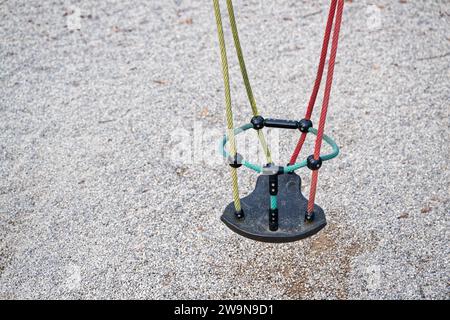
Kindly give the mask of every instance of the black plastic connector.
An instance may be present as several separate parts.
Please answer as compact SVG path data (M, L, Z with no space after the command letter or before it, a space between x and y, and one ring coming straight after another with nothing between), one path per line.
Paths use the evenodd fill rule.
M233 168L238 168L242 166L243 158L239 153L236 153L236 155L234 157L230 155L228 158L228 164Z
M315 216L314 211L312 212L306 212L305 216L305 220L309 222L312 222L313 221Z
M322 165L322 160L320 156L318 160L314 159L314 155L309 155L307 159L307 166L309 169L314 171L320 169Z
M278 221L278 209L269 209L269 227L270 231L277 231L279 226Z
M285 129L298 129L298 121L291 120L275 119L269 118L264 120L264 126L269 127Z
M298 122L298 128L301 132L306 133L308 132L309 128L312 128L313 126L313 124L311 120L307 119L303 119Z
M279 175L284 174L284 167L282 166L278 166L278 170L277 174Z
M259 116L254 116L251 120L251 124L252 124L254 129L257 130L259 130L263 128L264 127L265 119L261 116L257 115Z
M267 164L262 167L262 171L261 174L270 176L273 175L280 175L284 174L284 167L282 166L278 166L272 163L268 163L270 164Z
M269 175L269 176L278 174L279 170L279 167L273 164L274 163L270 163L262 167L262 175Z
M244 212L242 209L240 211L236 211L235 213L235 217L240 220L244 218L245 217Z

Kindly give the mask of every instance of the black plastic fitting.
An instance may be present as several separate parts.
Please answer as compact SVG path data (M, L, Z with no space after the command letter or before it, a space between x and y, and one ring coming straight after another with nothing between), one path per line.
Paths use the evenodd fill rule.
M270 175L268 176L275 175L280 175L284 174L284 167L282 166L278 166L272 163L268 163L262 167L262 172L260 172L264 175Z
M309 128L312 128L313 126L313 124L311 120L307 119L303 119L298 122L298 128L301 132L306 133L308 132Z
M277 174L279 175L284 174L284 167L282 166L278 166L278 170Z
M278 229L279 224L278 223L278 209L269 209L269 227L270 231L277 231Z
M238 168L242 166L243 158L239 153L236 153L236 155L234 157L230 155L228 158L228 164L233 168Z
M274 163L270 163L262 167L262 174L265 175L269 175L269 176L278 174L279 170L279 167L273 164Z
M307 166L309 169L314 171L320 169L322 165L322 160L320 156L318 160L314 159L314 155L309 155L307 159Z
M313 221L315 216L314 211L312 212L306 212L305 216L305 220L309 222Z
M244 218L245 217L244 212L242 209L240 211L236 211L235 213L235 217L240 220Z
M298 127L298 121L293 120L275 119L269 118L264 120L264 125L265 127L269 127L285 129L297 129Z
M254 129L257 130L263 129L265 120L262 116L257 115L259 116L254 116L251 120L251 124L252 124Z

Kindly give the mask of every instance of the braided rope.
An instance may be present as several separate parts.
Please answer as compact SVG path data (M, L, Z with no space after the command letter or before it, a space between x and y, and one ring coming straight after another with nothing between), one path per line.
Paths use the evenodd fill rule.
M277 209L277 196L275 195L271 195L270 198L270 208L273 209Z
M324 71L325 63L328 50L330 37L336 10L337 0L332 0L330 6L324 38L323 40L321 54L316 79L314 85L313 91L310 97L305 117L306 119L310 119L316 100L320 86Z
M324 134L323 139L332 149L331 153L321 155L322 161L327 161L332 159L339 155L339 148L334 140L330 137ZM228 136L226 133L223 138L219 144L219 151L225 159L229 159L231 155L228 152L225 147L228 142ZM299 169L303 167L307 166L307 160L305 159L299 163L294 164L283 167L283 173L289 173ZM263 168L259 165L253 164L249 162L242 158L242 165L258 173L263 173ZM253 128L253 124L249 123L233 130L235 135L236 135ZM309 128L308 132L317 135L317 129L313 128Z
M241 72L245 86L247 94L252 110L254 116L259 115L258 109L256 103L253 93L248 75L247 69L245 63L237 27L232 0L226 0L229 17L230 23L236 51L240 67ZM272 157L265 138L263 133L258 129L258 138L268 163L272 163Z
M340 29L342 20L344 0L339 0L337 9L335 25L334 29L330 56L329 61L326 84L324 92L324 96L322 104L322 108L319 121L318 132L315 143L314 155L314 159L318 160L321 148L328 108L333 80L334 70L338 46ZM308 202L308 211L309 213L313 212L318 178L318 170L312 172L310 194Z
M320 59L316 77L313 89L307 108L305 119L310 119L312 114L318 93L323 75L326 58L328 51L330 37L334 19L336 8L337 0L332 0L330 6L326 27L323 40ZM299 139L295 149L292 155L289 163L292 165L296 162L300 152L302 148L306 138L307 133L302 133Z
M232 109L231 98L231 94L229 76L228 65L224 35L219 3L218 0L213 0L216 21L219 41L221 58L222 66L222 70L225 89L226 114L227 122L227 134L229 139L230 145L230 153L232 157L236 156L237 152L236 142L235 138L234 129ZM240 211L241 207L238 184L237 172L237 168L231 168L232 190L234 203L236 211Z
M232 0L227 0L226 2L229 15L230 23L236 51L240 66L242 75L247 93L249 101L251 105L252 111L255 116L258 115L258 111L252 89L250 83L243 55L242 49L239 38L236 22Z
M257 135L263 150L267 163L272 163L272 157L262 130L257 130Z
M235 168L231 168L230 166L231 170L232 188L233 199L236 212L240 212L241 210L241 203L239 195L238 179L237 174L237 169Z

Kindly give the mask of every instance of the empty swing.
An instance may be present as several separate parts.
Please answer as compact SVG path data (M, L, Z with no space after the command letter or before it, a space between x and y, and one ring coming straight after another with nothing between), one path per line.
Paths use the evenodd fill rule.
M325 125L331 90L340 29L343 14L344 0L331 0L316 79L304 118L300 120L288 120L265 118L259 114L248 76L238 34L232 0L226 0L229 19L235 47L243 79L253 115L250 122L240 127L235 128L233 122L227 55L222 23L219 0L213 0L218 33L224 82L227 130L220 144L220 151L227 160L231 170L233 201L224 210L221 220L233 231L243 236L254 240L266 242L289 242L299 240L315 234L327 225L324 212L315 202L315 197L319 170L325 161L335 158L339 152L339 148L332 138L324 134ZM288 164L284 166L275 165L272 160L270 151L262 131L263 127L300 130L300 137ZM235 136L251 129L255 130L266 160L267 164L262 166L248 162L237 152L236 140ZM255 189L247 196L241 199L239 193L237 171L242 165L259 173ZM333 33L325 88L318 128L314 128L311 117L323 75L332 29ZM309 200L301 194L301 178L294 171L307 166L312 172ZM316 135L314 152L303 161L296 162L308 133ZM321 154L322 140L332 147L330 154Z

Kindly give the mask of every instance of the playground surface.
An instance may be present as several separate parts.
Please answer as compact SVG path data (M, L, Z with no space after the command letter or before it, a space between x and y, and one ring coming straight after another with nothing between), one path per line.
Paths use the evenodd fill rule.
M302 241L286 244L268 244L251 241L234 234L219 220L223 209L232 200L229 170L214 154L225 125L223 86L212 2L198 0L142 1L3 1L0 5L0 299L112 299L310 299L449 299L449 191L450 5L444 1L346 1L326 132L337 141L342 153L321 168L316 201L326 212L328 224L319 234ZM235 1L236 16L249 74L261 114L276 118L302 119L313 83L328 9L328 1ZM226 22L236 126L250 121L251 114ZM291 131L273 132L271 140L280 164L286 164L299 136ZM253 190L257 175L240 168L241 197ZM311 171L302 168L303 193L307 195ZM300 159L312 153L312 140L303 149ZM252 131L244 134L255 147L258 142Z

